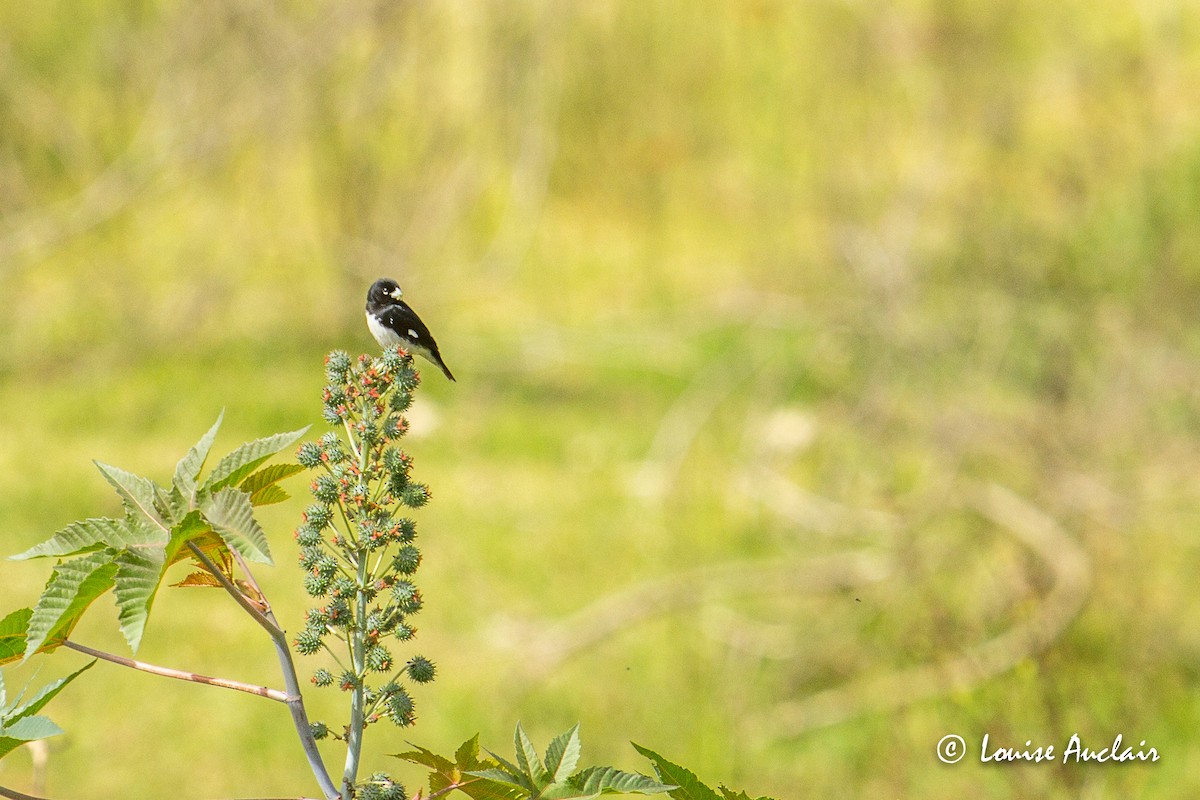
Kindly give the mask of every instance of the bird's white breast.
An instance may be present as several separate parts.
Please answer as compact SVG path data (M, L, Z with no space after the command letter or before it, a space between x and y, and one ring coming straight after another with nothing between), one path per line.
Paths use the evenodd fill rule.
M369 329L373 336L380 345L386 347L400 344L404 344L404 340L396 333L382 324L372 313L366 311L366 318Z

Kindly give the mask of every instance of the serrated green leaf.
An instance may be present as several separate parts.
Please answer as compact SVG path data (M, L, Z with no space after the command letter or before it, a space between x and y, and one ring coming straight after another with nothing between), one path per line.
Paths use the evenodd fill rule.
M218 462L202 486L204 490L215 492L227 486L235 485L251 473L267 460L300 439L309 430L307 426L301 430L266 437L243 444Z
M677 788L675 784L665 784L641 774L624 772L611 767L592 767L582 771L568 782L583 794L618 793L635 793L646 794L665 793Z
M517 761L524 773L535 787L540 789L550 782L550 777L542 763L536 748L518 721L514 737Z
M594 792L588 793L568 784L552 784L537 795L537 800L594 800L600 796L600 792Z
M30 741L39 740L64 733L59 727L45 717L27 717L8 727L0 727L0 759Z
M256 507L274 504L286 501L292 497L287 492L277 485L272 484L261 488L250 495L250 499L251 505Z
M46 738L63 733L62 729L46 717L38 716L27 716L9 725L4 725L3 734L7 737L11 737L26 742Z
M578 763L581 751L581 743L578 731L580 727L578 723L568 731L558 736L550 743L545 756L545 768L550 775L552 782L563 782L573 773Z
M529 793L513 783L499 783L471 774L472 770L479 771L496 767L496 761L479 758L479 738L477 733L473 738L466 741L456 750L454 762L423 747L414 745L415 750L397 754L393 756L428 768L432 771L429 776L429 785L432 793L454 788L475 800L528 800Z
M448 772L454 769L456 765L448 759L418 745L413 745L417 750L394 754L391 756L435 770Z
M465 774L484 779L490 781L516 787L530 791L534 791L533 787L529 785L527 776L518 774L510 774L508 771L496 768L488 768L490 769L468 771Z
M479 755L480 749L478 733L471 738L463 742L455 752L455 765L461 768L476 768L480 762Z
M469 778L456 785L457 790L465 794L474 800L528 800L530 794L525 789L480 778Z
M35 716L47 703L80 674L95 664L94 660L77 671L42 688L35 697L27 703L17 708L5 709L0 714L0 759L26 742L46 738L63 732L45 717ZM0 678L0 705L4 702L3 682Z
M723 785L719 785L718 789L724 798L724 800L776 800L767 796L761 796L758 798L750 798L748 794L743 790L736 793Z
M127 521L107 518L94 518L72 523L56 533L53 537L17 555L11 556L9 560L24 560L41 557L68 557L109 547L120 549L134 545L147 543L145 531L133 528Z
M115 554L108 549L79 557L56 566L46 587L36 605L29 623L25 653L26 660L35 653L57 632L71 629L79 617L93 601L113 586L117 568L113 560Z
M269 465L249 475L238 484L238 488L252 495L261 489L276 484L280 481L305 471L307 469L299 464L289 463Z
M513 764L497 754L489 750L488 752L494 761L499 764L502 771L509 775L507 782L513 785L521 787L531 792L535 792L536 788L527 775L517 765Z
M210 541L224 546L200 511L194 510L185 515L171 530L169 539L164 551L164 570L188 556L191 551L185 551L186 545L190 542L200 543Z
M138 649L150 611L164 571L165 548L134 548L120 552L115 559L117 567L114 592L118 609L118 619L121 631L134 653Z
M0 665L16 660L24 654L26 637L29 621L33 612L31 608L23 608L12 612L0 620ZM0 706L4 705L2 677L0 678Z
M95 665L96 661L92 660L76 671L43 687L31 700L5 714L5 724L39 712L47 704L70 683L83 673Z
M166 504L165 499L160 489L153 481L138 475L98 461L93 461L104 477L117 491L126 507L132 512L149 521L165 532L170 527L161 510Z
M635 743L631 743L636 750L651 761L661 782L675 784L676 788L668 793L673 800L722 800L717 793L699 781L696 775L682 766L673 763L651 750L640 746Z
M265 533L254 518L249 496L239 489L225 488L202 500L201 510L208 522L226 544L252 561L273 564Z
M179 492L189 508L194 505L198 478L216 437L218 431L222 423L224 411L222 409L216 421L206 434L199 440L177 464L172 481L173 485Z

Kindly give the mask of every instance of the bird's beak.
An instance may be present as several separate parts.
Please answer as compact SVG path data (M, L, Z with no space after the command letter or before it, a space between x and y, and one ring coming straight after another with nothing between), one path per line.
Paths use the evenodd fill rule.
M398 287L389 293L389 296L396 300L400 300L402 297L402 290Z

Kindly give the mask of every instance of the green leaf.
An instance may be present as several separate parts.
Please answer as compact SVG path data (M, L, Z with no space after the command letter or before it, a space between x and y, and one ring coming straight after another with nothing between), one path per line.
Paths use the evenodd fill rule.
M117 491L127 508L153 523L165 532L169 527L160 509L166 505L166 501L157 485L151 480L110 465L94 462L105 478Z
M511 774L506 770L495 768L490 768L482 770L475 770L466 772L465 774L491 781L520 788L529 791L535 791L532 786L528 785L528 780L527 776L519 774Z
M249 495L238 489L224 488L202 501L201 509L208 522L226 544L252 561L273 564L265 533L254 518Z
M563 782L574 772L579 760L581 749L581 743L579 735L579 724L577 723L573 728L557 737L550 743L545 756L546 762L545 767L553 782Z
M171 530L170 537L165 548L163 570L190 555L190 551L185 552L186 545L190 542L199 542L209 539L215 542L220 542L219 538L214 535L212 527L197 509L186 514ZM223 542L220 546L224 548Z
M224 410L222 410L216 421L206 434L198 441L178 463L175 470L172 483L186 500L189 508L194 505L198 478L212 446L223 419Z
M37 713L70 683L83 673L95 665L96 661L92 660L76 671L43 687L31 700L5 714L3 724Z
M267 466L260 470L249 475L238 484L238 488L253 496L257 491L273 485L280 481L305 471L304 467L298 464L286 463Z
M417 750L402 753L392 754L393 757L411 762L439 772L449 773L455 769L456 765L448 759L420 746L413 745Z
M300 439L309 430L308 426L297 431L282 433L252 441L242 445L220 460L209 475L202 488L207 491L215 492L227 486L235 485L271 457Z
M722 785L718 787L725 800L773 800L775 799L767 796L762 796L756 799L750 798L744 790L736 793Z
M0 709L0 759L26 742L45 738L62 733L61 729L45 717L35 716L47 703L80 674L94 665L94 660L77 671L41 689L33 699L21 706L10 709ZM3 682L0 678L0 703L4 702Z
M161 581L164 569L165 548L131 548L116 555L115 593L120 628L132 651L137 652L154 598Z
M496 767L497 762L479 758L479 737L478 733L456 749L454 762L415 744L416 750L397 754L393 756L430 768L429 785L432 793L454 788L475 800L528 800L530 793L511 781L511 777L505 773L504 783L500 783L472 774L472 771L482 771Z
M503 781L505 782L520 787L532 793L537 791L537 787L533 784L528 776L522 772L521 768L513 764L497 754L489 751L489 755L500 765L501 771L509 776ZM475 774L480 771L472 771L467 774ZM488 777L485 775L479 775L479 777Z
M72 523L58 532L54 536L22 553L10 557L10 560L24 560L33 558L53 556L60 557L77 555L108 547L119 549L136 544L145 544L144 535L139 531L134 531L126 520L103 518L96 518Z
M480 747L479 742L479 733L463 742L455 752L455 762L458 767L477 768L481 763L479 756Z
M592 767L584 770L570 779L569 783L584 795L594 795L602 793L632 793L649 794L669 792L679 787L671 784L665 784L641 774L624 772L611 767Z
M16 660L25 653L25 643L29 621L33 613L32 609L23 608L10 613L0 621L0 665ZM0 678L0 706L4 703L2 691L3 684Z
M274 504L288 500L291 496L284 490L280 487L272 484L261 488L250 495L250 499L251 505L256 507Z
M69 631L88 606L98 597L112 587L117 570L112 551L106 550L85 555L56 565L46 587L36 605L29 623L25 653L26 660L39 650L43 644L59 631Z
M517 761L521 768L534 786L540 789L550 782L550 777L540 759L536 748L518 721L514 737Z
M46 738L63 733L61 729L47 718L34 716L25 718L8 727L0 727L0 759L27 742Z
M721 800L720 796L710 788L699 781L695 774L683 767L673 763L651 750L640 746L635 743L631 743L636 750L651 761L660 780L674 784L677 787L669 792L669 796L675 800Z

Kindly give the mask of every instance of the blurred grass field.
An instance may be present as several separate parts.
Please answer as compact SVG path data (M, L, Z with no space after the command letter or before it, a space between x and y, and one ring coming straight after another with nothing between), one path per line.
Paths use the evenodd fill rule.
M503 752L518 718L539 742L581 720L586 760L642 770L629 738L692 767L703 779L778 797L1193 798L1200 789L1200 595L1195 591L1200 517L1200 9L1172 2L725 2L453 3L80 0L0 5L0 515L5 553L19 552L74 519L117 510L92 458L167 480L175 461L226 408L219 447L320 421L321 356L333 347L373 352L360 309L370 280L394 275L437 336L458 384L426 368L409 449L434 501L420 513L426 605L416 648L439 663L439 680L419 693L416 728L376 734L369 769L412 741L445 753L474 733ZM98 666L47 710L69 733L52 741L44 792L57 798L281 796L315 792L283 709L257 699ZM277 686L270 644L225 598L196 589L160 595L140 659ZM1074 731L1091 747L1146 740L1162 760L1136 765L979 765L978 739L1063 746ZM291 540L306 490L294 480L294 500L263 513L279 566L260 576L284 623L298 628L304 607ZM0 563L4 609L33 603L49 571L45 564ZM78 632L82 643L123 651L108 601ZM973 749L960 765L939 764L933 747L947 733L960 733ZM30 789L30 759L18 752L0 766L0 784ZM310 692L313 716L338 720L338 693ZM39 681L80 663L66 653L41 670ZM33 671L5 670L11 686ZM396 766L412 790L421 776Z

